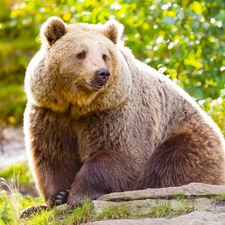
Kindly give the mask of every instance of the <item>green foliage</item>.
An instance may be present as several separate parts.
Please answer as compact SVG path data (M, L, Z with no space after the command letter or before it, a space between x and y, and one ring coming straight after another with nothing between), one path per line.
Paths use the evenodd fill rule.
M155 68L159 65L163 68L167 68L166 74L179 85L198 100L205 99L206 109L219 125L223 128L224 115L219 115L219 109L224 110L224 104L212 107L206 103L220 98L220 90L224 89L225 77L225 35L224 31L225 25L225 2L221 0L216 1L208 0L193 1L187 0L183 1L153 0L146 1L126 0L101 0L97 1L89 0L64 0L56 1L50 0L30 1L22 0L16 5L13 0L1 0L0 5L1 12L0 19L0 34L1 38L0 43L0 80L4 83L0 86L0 90L4 87L5 91L0 91L0 100L2 106L0 112L0 120L10 124L21 123L22 113L25 106L25 99L22 90L19 94L19 89L23 83L25 70L31 58L40 47L39 30L43 22L47 20L50 16L58 16L68 23L80 22L91 23L104 23L110 19L116 19L125 26L123 39L132 50L134 54L137 58Z
M23 163L19 163L13 166L0 170L0 225L5 224L21 224L19 221L19 215L22 210L30 206L38 205L43 203L43 198L41 197L34 198L29 195L23 196L19 191L19 185L26 187L29 185L29 188L33 183L32 176L30 171L28 168L27 164ZM8 192L2 189L7 187Z
M13 203L9 200L11 199L7 196L7 192L0 189L0 224L9 224L16 220L17 218L16 210L14 208ZM18 197L17 195L16 197Z
M222 89L221 91L221 95L219 98L212 100L214 99L208 98L204 100L200 100L199 102L199 105L209 114L218 125L220 128L224 136L225 136L225 99L225 89Z
M22 116L24 112L26 101L25 93L23 91L23 87L21 84L11 83L7 83L1 84L0 82L0 121L4 121L8 124L13 125L15 125L19 123L22 123Z
M14 224L12 225L18 224L22 224L19 220L19 214L21 211L22 210L30 206L39 205L39 204L43 204L43 199L39 197L35 198L32 198L32 197L28 195L24 197L19 193L8 193L5 191L0 189L0 225L3 225L8 224L6 225Z
M0 170L0 177L2 177L7 180L12 180L16 178L20 185L30 185L30 184L32 181L33 183L32 178L33 180L31 172L26 163L18 163L16 164L11 166L7 168Z

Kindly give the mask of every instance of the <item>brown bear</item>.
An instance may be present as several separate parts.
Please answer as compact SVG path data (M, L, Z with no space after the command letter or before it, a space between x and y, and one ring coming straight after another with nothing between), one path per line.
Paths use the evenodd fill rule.
M206 115L189 95L169 79L152 68L135 59L130 50L124 46L120 39L124 27L116 21L110 21L103 25L93 25L81 23L66 25L60 18L52 17L42 26L41 33L42 47L32 60L27 70L25 81L25 88L28 100L24 121L24 127L27 151L29 156L29 161L38 190L44 197L47 205L61 204L66 202L73 207L82 204L86 196L93 200L105 194L123 191L184 185L193 182L198 182L221 185L225 179L225 144L222 134L210 117ZM23 213L30 212L28 208Z

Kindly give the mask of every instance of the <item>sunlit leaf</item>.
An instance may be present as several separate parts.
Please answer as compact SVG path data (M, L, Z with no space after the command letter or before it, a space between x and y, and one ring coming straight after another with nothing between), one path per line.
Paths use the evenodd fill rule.
M10 17L15 17L19 15L21 11L22 10L19 9L15 10L10 13Z
M182 3L183 8L184 7L188 5L189 1L190 0L183 0Z
M182 88L183 90L184 88L184 84L180 81L179 80L175 83Z
M143 28L146 30L148 30L150 26L149 25L149 24L145 22L144 24L143 22Z
M196 68L197 69L199 69L203 66L202 63L201 63L196 59L194 54L193 53L189 53L189 55L184 59L184 63L187 65L190 65Z
M200 2L194 1L191 6L191 8L194 12L198 14L203 12L202 4Z
M169 11L167 15L171 17L175 17L176 15L176 13L172 11Z
M177 77L177 71L174 69L168 69L169 74L172 80L173 79Z
M63 17L64 22L65 21L69 21L70 20L72 15L70 15L72 14L68 12L64 14Z

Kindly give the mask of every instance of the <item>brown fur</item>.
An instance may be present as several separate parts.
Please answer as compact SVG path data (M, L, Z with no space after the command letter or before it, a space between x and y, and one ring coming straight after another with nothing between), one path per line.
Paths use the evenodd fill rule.
M128 190L182 185L192 182L202 182L212 184L224 184L224 154L225 146L223 138L217 126L198 106L189 95L162 74L135 59L130 51L118 42L122 32L122 27L115 22L109 22L104 25L97 25L79 24L67 25L57 18L50 18L43 26L41 33L43 44L41 49L32 60L28 68L25 81L25 85L28 98L24 127L28 154L30 163L38 190L44 195L47 204L51 203L52 197L61 190L71 188L68 200L69 205L75 206L82 203L85 195L93 199L107 193ZM101 67L109 70L110 74L107 84L99 91L88 85L95 80L96 73ZM85 58L80 60L77 56L80 52L85 52ZM108 57L103 59L104 54Z
M57 17L51 17L48 21L47 23L43 24L41 33L41 37L42 41L48 44L50 48L50 46L51 46L60 38L66 33L66 27L62 21L62 20Z

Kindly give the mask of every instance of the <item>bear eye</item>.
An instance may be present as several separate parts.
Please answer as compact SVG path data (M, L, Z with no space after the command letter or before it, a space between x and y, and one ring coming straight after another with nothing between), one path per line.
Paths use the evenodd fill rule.
M77 53L77 58L82 59L84 59L86 55L86 53L84 51L82 52L78 54Z
M105 62L107 58L107 57L104 53L102 57Z

